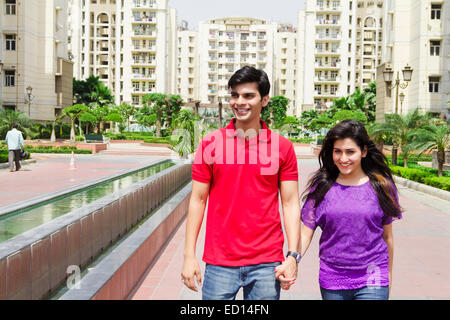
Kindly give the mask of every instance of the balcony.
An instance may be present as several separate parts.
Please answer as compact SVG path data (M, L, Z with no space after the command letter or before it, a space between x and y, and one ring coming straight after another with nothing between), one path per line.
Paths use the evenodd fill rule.
M315 54L318 55L340 55L340 49L323 50L319 49L315 49Z
M319 5L317 6L316 7L316 12L341 12L342 10L342 6L333 6Z
M325 64L319 63L315 63L315 68L324 69L339 69L341 68L341 64L340 63L332 62L331 63Z
M133 17L132 23L147 24L156 24L156 18L154 17L147 17L143 16L145 17Z
M131 77L134 80L156 80L156 77L154 73L149 75L141 74L137 73L133 73Z
M132 46L132 51L156 51L156 46Z
M323 26L328 27L339 27L341 26L341 22L340 20L330 19L317 19L316 22L316 26L320 26L319 27Z
M151 60L149 59L134 59L131 65L134 66L156 66L156 59Z
M340 40L339 35L340 34L328 34L316 33L316 39L323 40L328 40L332 41L335 40Z
M140 8L145 9L152 8L156 8L156 0L134 0L132 3L131 7L134 8Z
M339 76L333 78L333 77L322 77L315 76L314 79L315 82L326 83L332 83L341 81L341 77Z
M337 93L336 92L326 91L314 91L314 97L337 97Z

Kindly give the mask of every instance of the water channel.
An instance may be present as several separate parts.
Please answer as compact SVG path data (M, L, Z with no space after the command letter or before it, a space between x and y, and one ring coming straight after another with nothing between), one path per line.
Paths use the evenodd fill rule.
M0 216L0 243L16 236L22 233L52 220L119 190L126 188L139 181L156 174L177 164L171 160L167 160L150 166L137 171L132 172L88 187L41 203Z

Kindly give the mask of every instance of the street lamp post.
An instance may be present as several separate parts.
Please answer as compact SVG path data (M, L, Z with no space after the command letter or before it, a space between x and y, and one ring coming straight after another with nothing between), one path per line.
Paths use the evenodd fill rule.
M33 99L32 92L33 88L30 86L29 85L26 89L27 98L28 106L28 115L31 120L31 102Z
M399 89L405 89L408 85L411 80L413 69L407 64L402 71L403 77L404 82L401 82L399 73L397 70L397 77L392 85L391 85L393 78L394 71L389 67L383 72L384 80L388 88L392 89L396 88L395 114L398 114L398 108L399 96L402 101L402 106L405 96L403 93L399 95ZM397 151L398 147L397 136L397 130L394 130L393 144L392 151L392 164L397 166Z

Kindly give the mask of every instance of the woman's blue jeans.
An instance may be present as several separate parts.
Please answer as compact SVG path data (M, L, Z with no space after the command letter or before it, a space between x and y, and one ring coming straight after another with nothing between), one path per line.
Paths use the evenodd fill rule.
M348 290L330 290L320 287L322 298L324 300L388 300L389 296L389 286L381 287L375 287L369 286L358 289Z
M202 300L234 300L240 288L243 287L244 300L279 300L280 296L280 282L276 279L274 270L281 262L267 263L238 267L228 267L206 264L203 287L202 288Z

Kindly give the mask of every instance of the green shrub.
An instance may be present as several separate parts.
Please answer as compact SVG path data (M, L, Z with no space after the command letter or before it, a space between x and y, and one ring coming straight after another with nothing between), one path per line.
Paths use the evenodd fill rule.
M145 143L155 143L168 144L172 144L170 137L159 137L161 138L155 137L146 137L144 140Z
M425 184L438 188L443 190L450 191L450 177L428 177L426 178L425 179Z
M390 166L391 170L394 175L397 175L406 179L422 183L424 183L425 179L426 178L432 176L432 174L428 172L419 169L415 169L407 168L396 166Z
M312 138L289 138L290 141L294 143L310 143L314 141L316 141Z

